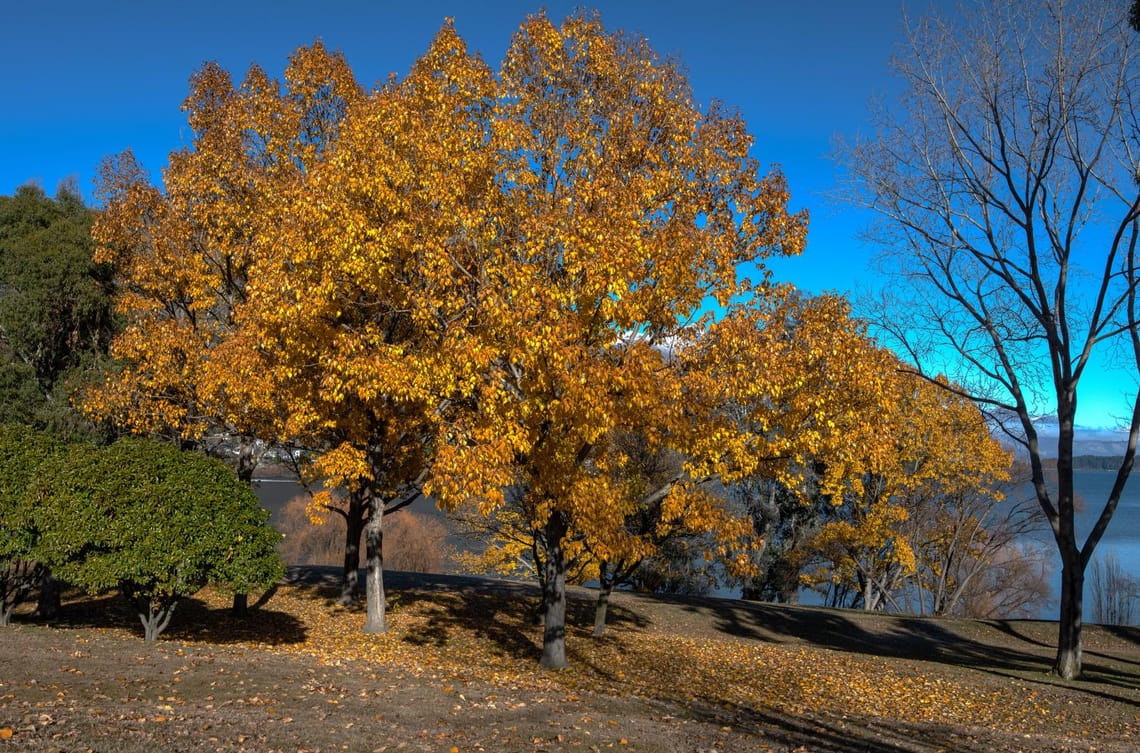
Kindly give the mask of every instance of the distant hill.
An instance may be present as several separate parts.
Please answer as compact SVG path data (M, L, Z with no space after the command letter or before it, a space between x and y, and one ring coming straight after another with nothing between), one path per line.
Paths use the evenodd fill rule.
M1074 463L1081 462L1086 464L1074 466L1083 469L1116 469L1113 465L1107 463L1122 456L1127 444L1128 432L1124 429L1112 427L1090 427L1077 425L1075 429L1074 442ZM1052 416L1045 416L1034 419L1034 424L1038 434L1043 460L1052 467L1055 463L1055 456L1058 431L1056 418ZM1017 446L999 434L998 439L1007 447L1012 448L1020 459L1025 459L1024 448Z
M1115 472L1119 467L1121 455L1076 455L1073 459L1073 467L1077 470L1102 470ZM1044 458L1043 465L1047 468L1052 469L1056 467L1056 458ZM1140 468L1134 467L1133 472L1139 472Z

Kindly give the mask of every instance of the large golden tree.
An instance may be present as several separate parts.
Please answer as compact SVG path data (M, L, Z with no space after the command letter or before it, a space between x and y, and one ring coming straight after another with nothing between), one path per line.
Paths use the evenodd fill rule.
M541 15L527 19L513 39L502 67L489 142L496 156L496 209L469 255L458 257L449 249L435 266L464 272L451 278L466 295L469 315L443 332L448 347L476 367L461 400L451 401L442 413L430 490L447 506L476 497L487 510L502 504L506 490L521 496L544 553L544 666L565 665L565 542L568 532L606 531L622 521L634 499L617 486L614 464L623 461L611 444L616 431L639 431L654 445L678 450L693 460L689 472L666 491L679 496L720 464L720 453L732 432L714 430L706 404L688 403L685 363L674 351L696 341L711 319L701 309L712 299L722 305L768 292L761 272L758 289L738 272L744 264L759 270L767 255L799 253L806 234L806 215L789 213L787 186L778 171L765 175L751 154L752 140L740 118L719 105L699 109L676 62L659 58L642 38L605 31L595 16L582 13L557 26Z
M702 483L756 472L759 458L804 455L813 443L835 441L846 422L827 420L808 396L802 406L811 430L769 431L778 419L763 419L765 385L793 391L809 358L778 364L756 343L777 342L783 291L769 282L764 259L802 251L808 218L788 211L788 189L779 171L762 172L743 120L720 104L699 107L677 62L659 58L643 38L605 31L593 14L578 14L557 27L541 14L523 22L498 73L469 53L449 22L407 75L363 95L340 58L315 47L297 54L282 88L255 68L236 92L213 66L198 77L190 110L209 124L190 150L173 155L165 192L147 186L128 159L112 174L100 239L106 254L119 248L132 292L121 302L132 323L117 350L128 366L93 402L176 426L230 422L267 440L300 443L310 448L314 473L348 488L368 517L368 630L384 631L381 550L384 514L423 492L447 508L467 503L487 514L517 498L544 552L544 665L565 665L565 544L569 531L621 550L612 533L638 505L661 504L667 517L690 516L692 528L730 518ZM650 488L632 489L628 454L615 439L631 433L643 438L647 449L688 458L682 470ZM735 406L751 403L754 421L739 421ZM770 322L768 335L757 327L757 310ZM820 329L847 326L840 316ZM711 308L725 313L714 329Z

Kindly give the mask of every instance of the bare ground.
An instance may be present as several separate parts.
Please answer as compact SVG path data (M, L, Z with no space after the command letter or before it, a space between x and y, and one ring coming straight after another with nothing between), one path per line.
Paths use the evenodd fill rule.
M0 752L145 751L659 751L666 753L728 751L932 753L936 751L1094 751L1117 753L1140 750L1140 628L1086 628L1086 678L1067 684L1048 676L1055 626L1050 622L931 620L706 599L663 599L631 594L615 595L611 636L591 639L591 591L575 589L568 646L574 667L564 672L541 672L536 665L538 635L527 619L535 591L519 584L451 576L390 575L393 632L385 636L359 636L359 614L335 609L327 573L295 572L295 580L244 623L230 620L221 598L207 595L184 604L164 640L146 645L116 598L70 600L57 626L40 626L24 609L0 636Z

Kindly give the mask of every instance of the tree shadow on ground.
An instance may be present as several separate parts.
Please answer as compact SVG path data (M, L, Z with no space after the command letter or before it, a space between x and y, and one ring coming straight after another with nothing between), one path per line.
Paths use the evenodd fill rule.
M449 646L458 630L472 631L498 648L502 655L514 658L537 659L540 648L533 639L534 630L525 630L529 626L536 628L542 624L538 612L540 592L536 584L474 576L431 574L386 571L383 577L390 613L413 608L429 616L425 625L410 630L402 639L415 645ZM340 598L341 569L325 567L292 567L287 574L285 582L307 588L317 598L324 599L329 606ZM593 626L595 602L583 590L573 589L567 592L567 625L572 628ZM610 603L607 624L610 628L647 627L649 622L636 611ZM364 609L362 601L350 608ZM360 572L360 583L364 584L365 574Z
M1140 627L1136 626L1106 625L1102 625L1101 629L1119 639L1140 646Z
M404 640L414 644L433 644L440 647L448 646L456 629L472 630L482 638L488 640L506 655L516 658L537 659L539 649L532 637L541 624L538 608L540 595L537 588L527 584L504 582L489 583L476 581L454 580L435 583L428 588L399 589L394 596L397 608L416 606L432 615L425 626L406 635ZM567 602L567 625L571 627L593 625L594 602L569 595ZM610 604L608 623L609 627L638 626L643 627L647 624L635 612ZM444 602L437 599L441 591L451 595ZM528 625L536 630L524 630Z
M850 753L854 751L874 751L878 753L931 753L952 750L958 753L990 753L995 749L993 740L974 739L963 730L936 725L916 725L871 717L845 716L841 718L817 713L802 715L785 713L769 708L759 709L733 704L726 704L719 700L694 703L687 708L696 720L748 732L764 743L757 749L785 748L789 750L807 750L820 753Z
M179 611L175 615L175 622L167 632L175 639L221 644L251 642L273 645L300 644L307 640L307 632L304 623L291 614L263 607L251 609L245 616L234 617L228 608L219 609L211 608L199 600L192 599L178 605L183 619L179 621Z
M819 647L883 657L930 661L988 672L997 675L1022 677L1047 674L1052 667L1054 647L1016 628L1018 621L963 622L984 633L986 627L1013 640L1013 644L986 640L951 629L951 623L936 619L842 611L831 609L709 599L682 602L683 609L712 617L718 630L729 635L760 641L807 643ZM1128 659L1098 652L1086 652L1083 681L1093 685L1109 685L1132 690L1140 689L1140 674L1128 671L1122 665L1132 663ZM1077 690L1118 700L1131 701L1094 688L1074 685Z
M274 645L302 643L306 638L305 626L298 619L287 613L264 608L251 609L245 617L234 617L228 608L213 608L197 598L191 597L178 601L170 626L159 636L159 641L179 640L226 644L253 642ZM57 617L49 621L28 620L65 629L125 629L142 637L142 626L136 613L118 592L95 596L68 594Z

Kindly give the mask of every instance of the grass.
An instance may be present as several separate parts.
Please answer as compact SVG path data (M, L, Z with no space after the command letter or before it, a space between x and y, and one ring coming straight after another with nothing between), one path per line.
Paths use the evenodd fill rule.
M608 636L592 638L592 592L573 589L567 645L572 668L553 673L537 669L541 631L530 619L537 591L521 584L453 576L389 575L390 633L365 636L361 611L336 607L337 588L322 572L302 571L247 621L229 619L224 596L206 592L182 605L169 632L156 644L146 644L116 598L72 600L56 627L39 626L24 612L0 640L0 751L422 751L841 751L932 753L936 751L1135 751L1140 730L1140 629L1086 627L1085 678L1069 684L1048 676L1056 625L1050 622L939 620L708 599L665 599L632 594L615 594Z

